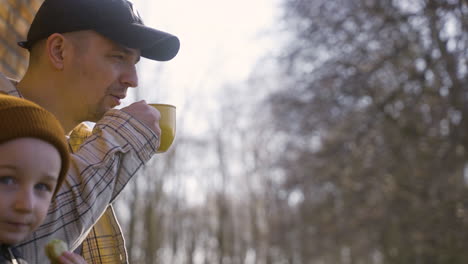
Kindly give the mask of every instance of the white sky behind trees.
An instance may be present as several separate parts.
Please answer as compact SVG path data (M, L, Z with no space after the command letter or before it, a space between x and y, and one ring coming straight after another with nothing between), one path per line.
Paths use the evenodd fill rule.
M140 83L135 95L131 95L125 100L123 105L127 105L134 101L136 97L145 99L152 102L159 102L175 104L180 111L184 104L192 100L201 100L197 102L208 107L212 104L216 104L215 96L218 90L222 88L225 83L239 82L246 79L252 70L258 58L266 54L273 44L269 32L277 16L276 0L199 0L195 1L187 0L133 0L134 4L147 25L172 33L180 38L181 48L178 55L172 60L168 62L159 62L143 59L138 65Z
M213 119L217 118L220 103L219 99L227 87L242 90L245 86L245 82L261 57L267 56L274 48L279 46L272 34L275 29L279 13L278 8L279 0L164 0L132 0L146 25L171 33L179 37L181 44L181 48L177 56L169 62L158 62L142 58L138 65L139 85L137 89L131 89L120 107L128 105L138 99L144 99L148 102L174 104L177 108L177 121L176 142L181 135L205 138L212 128ZM198 173L193 173L171 177L173 184L164 184L175 190L182 188L192 202L202 202L206 187L203 181L208 180L196 174L207 173L203 170L197 169ZM207 149L204 157L197 157L193 160L199 168L201 160L208 166L213 161L207 160L209 150ZM252 98L260 87L252 87ZM235 162L230 160L231 166L235 166Z

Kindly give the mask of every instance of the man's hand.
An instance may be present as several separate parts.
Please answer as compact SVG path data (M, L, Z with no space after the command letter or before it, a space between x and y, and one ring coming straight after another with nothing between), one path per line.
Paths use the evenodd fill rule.
M148 105L145 100L141 100L121 109L123 111L131 115L143 123L147 126L157 134L159 139L161 135L161 130L159 124L160 116L160 112L155 108Z

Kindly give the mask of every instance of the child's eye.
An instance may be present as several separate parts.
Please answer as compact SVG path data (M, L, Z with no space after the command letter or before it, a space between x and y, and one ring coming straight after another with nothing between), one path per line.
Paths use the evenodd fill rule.
M0 176L0 184L8 185L12 185L16 182L14 178L10 176Z
M53 188L50 184L40 183L39 183L35 185L35 189L39 191L41 191L52 192Z

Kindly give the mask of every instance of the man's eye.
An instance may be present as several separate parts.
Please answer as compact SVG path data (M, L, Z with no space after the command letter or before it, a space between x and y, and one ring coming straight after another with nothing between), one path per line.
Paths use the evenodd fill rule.
M0 176L0 184L9 185L13 185L15 183L15 179L13 177L9 176Z
M117 59L120 60L124 60L125 58L125 56L120 54L115 54L117 55L113 55L112 57Z

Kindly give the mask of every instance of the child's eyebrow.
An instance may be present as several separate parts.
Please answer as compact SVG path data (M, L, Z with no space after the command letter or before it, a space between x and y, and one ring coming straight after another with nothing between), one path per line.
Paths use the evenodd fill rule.
M17 170L18 168L16 166L9 164L0 164L0 168L4 168L13 170Z
M58 180L58 176L54 176L50 174L45 174L44 176L43 174L42 180L45 181L50 182L54 182Z

